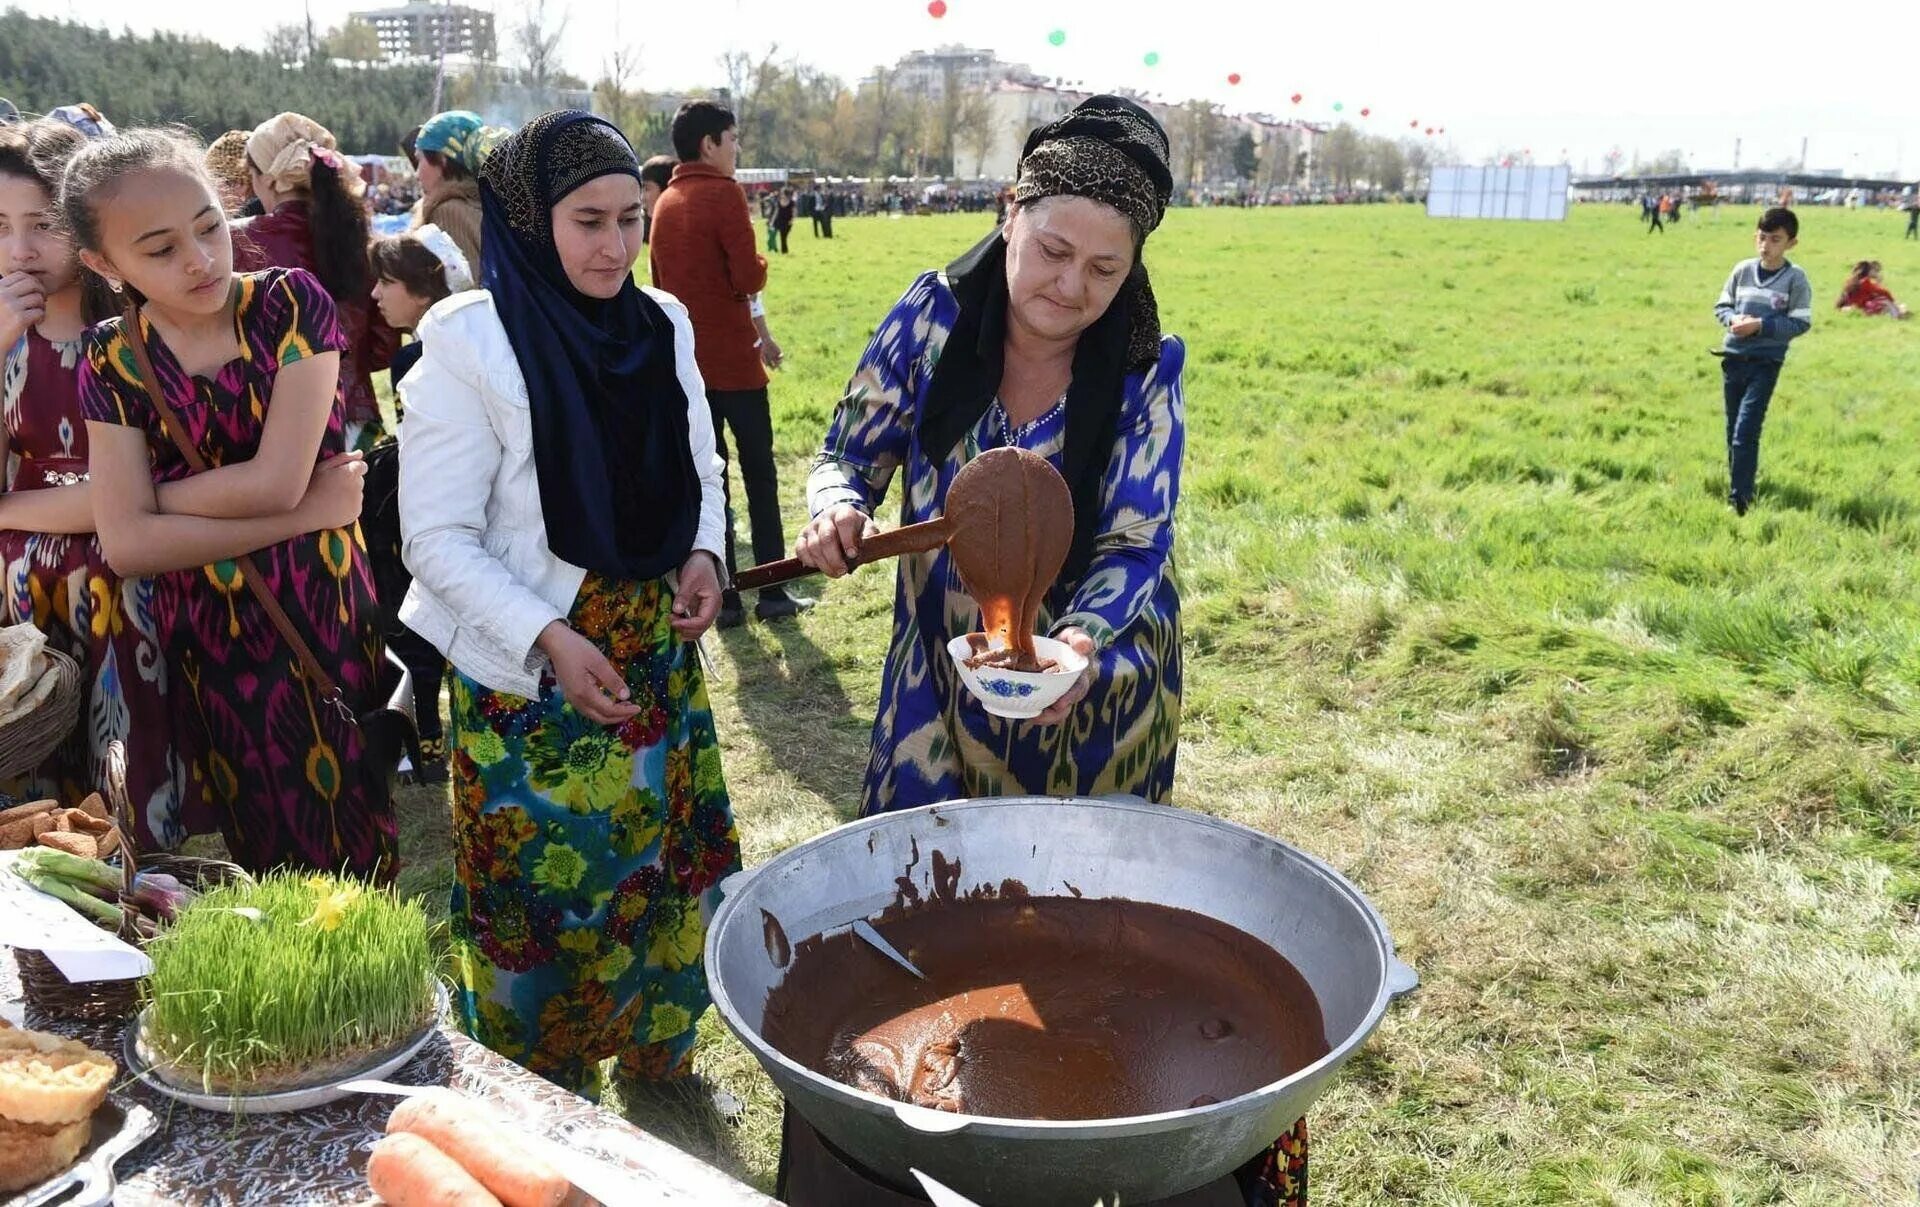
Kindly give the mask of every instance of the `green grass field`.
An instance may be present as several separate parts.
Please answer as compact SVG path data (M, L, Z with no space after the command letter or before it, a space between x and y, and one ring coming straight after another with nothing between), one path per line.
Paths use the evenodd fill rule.
M1376 901L1425 987L1401 1004L1312 1115L1314 1199L1322 1203L1913 1203L1920 1179L1920 755L1919 326L1839 316L1828 307L1853 259L1882 258L1891 288L1920 302L1920 244L1900 242L1902 216L1808 209L1798 251L1816 286L1816 326L1791 355L1766 429L1757 510L1739 520L1727 508L1714 298L1732 262L1750 253L1753 210L1734 207L1649 237L1624 207L1579 208L1565 224L1443 223L1403 208L1174 212L1147 252L1166 327L1188 341L1188 446L1178 551L1190 664L1178 803L1261 828L1332 861ZM822 606L797 625L753 626L713 639L715 712L750 863L852 816L887 634L892 578L872 570L822 590ZM977 217L846 220L829 243L798 232L766 295L789 366L773 383L790 538L803 516L803 471L868 334L915 272L947 261L986 229ZM749 1101L738 1129L633 1103L635 1119L770 1188L779 1103L755 1066L708 1016L700 1067ZM407 801L407 886L445 908L445 795L415 790Z

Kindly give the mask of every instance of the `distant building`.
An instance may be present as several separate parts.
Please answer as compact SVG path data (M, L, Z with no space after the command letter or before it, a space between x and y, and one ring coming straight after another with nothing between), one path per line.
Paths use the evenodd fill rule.
M1020 155L1030 131L1063 115L1092 94L1087 91L1028 80L1007 80L996 85L990 95L993 116L990 136L983 148L964 141L958 149L956 174L1011 182L1017 171ZM1310 156L1317 129L1305 123L1277 120L1264 115L1220 114L1217 120L1218 154L1226 154L1232 140L1244 132L1252 138L1262 162L1256 181L1246 182L1261 190L1289 185L1294 179L1301 154ZM1142 94L1122 92L1148 110L1169 134L1175 171L1188 167L1182 145L1188 135L1185 109ZM1198 173L1203 182L1219 174L1203 170ZM1177 185L1184 191L1189 182L1183 179Z
M993 50L950 45L931 51L913 51L899 60L892 72L892 87L901 94L920 96L936 101L943 99L949 86L960 92L989 90L1004 81L1032 79L1032 73L1028 65L1000 62Z
M990 95L993 116L991 137L984 148L963 147L958 167L963 175L1003 181L1014 179L1027 135L1034 129L1068 112L1085 94L1050 87L1003 81ZM974 150L985 152L977 155L965 153Z
M401 7L352 13L352 19L365 22L375 30L384 56L396 60L436 58L442 54L470 56L483 60L493 59L496 45L494 15L489 11L458 5L429 3L422 0L412 0Z

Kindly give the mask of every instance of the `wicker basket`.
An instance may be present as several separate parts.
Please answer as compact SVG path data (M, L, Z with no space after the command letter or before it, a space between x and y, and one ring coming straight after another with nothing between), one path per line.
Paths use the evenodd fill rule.
M48 673L55 675L55 686L50 696L31 712L0 727L0 778L13 778L37 768L68 736L78 721L81 712L82 672L78 663L69 655L49 647L42 650L49 664Z
M138 1003L138 979L72 983L39 951L15 950L26 1003L50 1017L99 1021L130 1017ZM144 858L138 855L134 808L127 792L125 747L116 740L107 749L105 794L121 835L120 856L124 884L129 892L136 872L142 868L174 875L184 884L197 889L251 878L248 872L230 861L163 853ZM132 928L133 910L124 904L120 938L137 945L145 943Z

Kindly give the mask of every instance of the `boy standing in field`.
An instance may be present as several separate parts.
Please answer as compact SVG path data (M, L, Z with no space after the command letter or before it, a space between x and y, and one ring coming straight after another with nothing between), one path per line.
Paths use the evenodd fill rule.
M1753 499L1761 429L1791 340L1810 329L1813 293L1805 272L1784 257L1797 243L1798 220L1792 210L1779 206L1763 212L1754 237L1758 257L1736 264L1715 306L1715 315L1727 331L1722 348L1715 353L1723 357L1724 398L1730 479L1729 502L1737 513L1744 516Z

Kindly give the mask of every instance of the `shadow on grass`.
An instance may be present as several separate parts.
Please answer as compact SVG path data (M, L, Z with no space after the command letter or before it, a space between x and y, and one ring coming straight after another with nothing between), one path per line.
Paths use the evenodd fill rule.
M719 634L736 669L735 702L745 723L762 745L769 760L801 787L827 801L842 822L857 816L861 785L869 750L869 718L857 717L831 657L808 635L803 621L754 622Z
M742 1149L740 1125L724 1116L709 1096L715 1086L702 1077L667 1083L641 1083L617 1075L609 1079L608 1090L600 1104L660 1140L745 1182L752 1179L751 1163Z
M1797 511L1814 512L1820 510L1821 496L1812 490L1795 482L1769 475L1757 483L1756 496L1758 500L1770 505Z
M430 918L437 922L446 918L454 875L449 784L396 784L393 795L399 829L400 869L396 885L403 897L420 899Z

